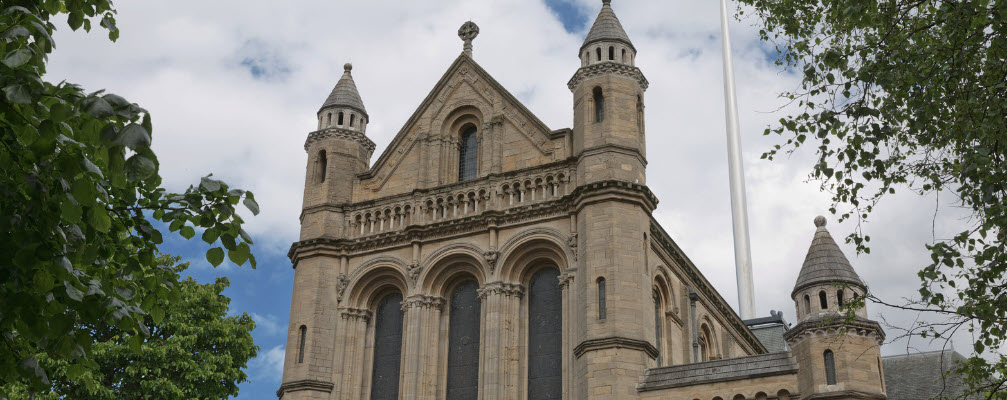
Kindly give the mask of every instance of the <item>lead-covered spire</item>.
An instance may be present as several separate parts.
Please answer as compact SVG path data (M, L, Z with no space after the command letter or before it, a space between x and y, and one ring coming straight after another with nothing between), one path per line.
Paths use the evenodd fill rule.
M836 284L848 284L862 289L866 287L826 228L827 219L819 215L814 221L817 229L794 287L793 294L810 286Z
M619 42L624 44L635 51L635 48L632 43L611 6L611 0L603 0L603 6L586 38L581 48L581 52L590 45L601 42Z
M318 112L319 124L319 129L330 128L338 128L356 131L363 133L369 118L361 98L351 74L352 64L346 63L344 67L344 73L336 84Z

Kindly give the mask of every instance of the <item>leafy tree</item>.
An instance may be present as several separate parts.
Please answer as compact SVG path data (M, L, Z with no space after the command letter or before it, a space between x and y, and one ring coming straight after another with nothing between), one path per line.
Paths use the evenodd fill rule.
M833 195L832 213L860 222L846 240L869 254L869 238L861 224L883 198L901 190L949 202L971 213L960 233L925 244L933 263L920 268L920 298L894 306L939 314L938 322L904 327L909 335L947 339L955 332L970 332L974 342L970 359L956 366L974 393L991 398L1005 398L1007 355L1004 351L1007 328L1007 237L1007 35L1007 0L739 0L761 28L761 39L774 43L779 53L778 64L789 70L800 71L803 77L800 87L783 95L799 107L765 132L781 135L781 143L763 155L767 159L811 145L818 158L810 175Z
M38 357L46 369L53 372L50 377L54 384L51 392L35 397L41 399L164 399L227 398L238 394L237 384L246 381L247 376L242 370L249 359L255 357L258 347L254 345L251 333L255 326L249 315L227 316L230 299L221 294L229 285L227 278L218 278L214 284L200 284L190 277L179 282L180 299L172 303L162 298L156 301L162 312L144 316L143 323L149 327L150 335L143 341L140 353L131 348L129 340L118 329L107 325L94 327L96 341L93 345L92 359L97 365L97 369L73 375L67 362L54 360L42 354ZM6 388L11 400L29 398L25 385L10 385ZM166 265L175 264L180 259L161 256L157 260ZM174 268L175 276L189 266L187 262Z
M182 193L170 193L161 186L158 160L151 148L152 118L147 111L121 97L103 91L89 92L68 82L50 83L44 79L48 56L53 50L54 19L64 17L71 28L91 31L93 23L105 29L113 42L119 34L110 0L6 0L0 3L0 256L0 384L18 381L30 384L32 389L48 388L47 372L33 355L41 353L65 365L71 379L95 367L93 344L99 339L97 327L114 327L120 340L139 350L150 332L143 317L165 314L165 306L179 300L177 274L156 261L157 246L162 243L162 233L150 222L156 218L186 239L194 237L197 227L204 229L202 240L216 245L205 256L215 266L222 263L226 252L232 263L256 265L250 250L251 239L242 228L243 220L235 212L241 202L255 214L259 210L252 193L234 189L208 176Z

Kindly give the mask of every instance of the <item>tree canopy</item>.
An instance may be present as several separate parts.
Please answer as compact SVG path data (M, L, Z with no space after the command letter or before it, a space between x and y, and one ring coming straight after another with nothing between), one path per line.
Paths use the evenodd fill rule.
M1003 399L1007 356L1003 351L1007 332L1007 237L1007 25L1007 0L740 0L742 18L749 14L757 21L762 39L777 45L779 66L802 74L801 86L782 95L797 105L797 111L781 119L765 133L779 135L783 141L762 156L769 159L810 146L818 157L810 174L833 198L832 213L859 223L847 240L868 254L870 238L863 225L881 199L900 191L926 196L970 213L957 234L925 244L933 263L920 266L920 297L898 307L940 315L939 322L905 327L910 334L944 340L956 332L970 332L973 340L972 356L957 368L971 386L972 393Z
M162 188L158 159L151 147L153 129L151 114L136 104L103 90L90 91L69 82L50 83L45 77L48 55L54 51L54 21L64 19L71 29L89 31L100 26L113 42L120 35L110 0L13 0L0 3L0 256L0 383L23 382L40 391L49 387L48 372L34 355L43 354L58 362L67 362L66 372L71 378L95 367L94 346L100 326L114 327L119 341L138 351L151 334L148 317L157 319L166 314L166 306L181 300L176 273L158 261L156 255L163 238L159 225L189 240L202 228L202 239L213 246L205 256L216 267L227 257L234 263L256 265L250 249L251 238L242 228L244 222L236 210L241 203L256 215L259 209L252 193L232 188L209 175L180 194Z

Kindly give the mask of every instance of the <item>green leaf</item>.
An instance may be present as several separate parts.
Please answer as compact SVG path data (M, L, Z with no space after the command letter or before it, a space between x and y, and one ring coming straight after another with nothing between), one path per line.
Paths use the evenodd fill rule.
M60 204L61 215L64 221L68 223L75 223L80 222L82 217L83 211L80 206L73 204L68 198L62 202Z
M151 143L151 139L145 128L138 124L132 123L123 128L114 141L115 144L135 150L149 147Z
M224 256L224 250L219 247L209 249L206 253L206 257L207 261L211 263L215 267L219 266L223 262Z
M156 171L156 166L152 161L140 154L135 154L126 161L124 168L127 176L127 180L132 181L144 180L153 175Z
M256 201L251 198L246 197L243 202L243 203L253 214L254 215L258 215L259 211L259 206Z
M83 160L83 165L88 172L95 174L103 180L104 176L100 169L87 158L85 157Z
M102 119L110 116L114 114L114 111L111 105L104 98L91 98L85 104L85 112L96 118Z
M28 62L31 58L33 54L31 50L26 48L22 48L10 52L2 58L2 63L11 68L16 68Z
M209 244L215 243L219 236L219 230L215 228L210 228L205 230L202 236L202 240Z
M195 231L193 227L191 226L186 225L181 227L180 233L183 237L187 239L191 239L195 235Z
M71 285L69 281L64 281L64 285L66 290L66 294L72 299L79 302L84 298L83 292Z
M31 104L33 101L30 89L25 84L12 84L14 85L7 86L3 88L3 93L9 102L17 104Z
M201 178L200 186L205 189L209 191L218 191L221 187L219 181L212 179L208 177Z
M68 19L68 24L72 30L76 31L78 29L82 26L84 19L84 14L79 11L69 12Z
M111 220L108 214L104 208L96 207L92 207L90 212L91 217L89 222L94 229L101 232L106 233L110 230L111 226Z
M239 243L236 248L228 252L228 258L234 263L239 266L245 263L248 259L250 253L250 249L247 243Z

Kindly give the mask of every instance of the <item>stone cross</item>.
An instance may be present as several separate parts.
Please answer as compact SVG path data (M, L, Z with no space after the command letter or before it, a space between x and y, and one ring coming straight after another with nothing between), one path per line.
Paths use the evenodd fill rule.
M479 28L473 21L468 21L459 28L458 35L463 41L464 43L463 51L467 56L472 57L472 50L473 52L472 41L479 35Z

